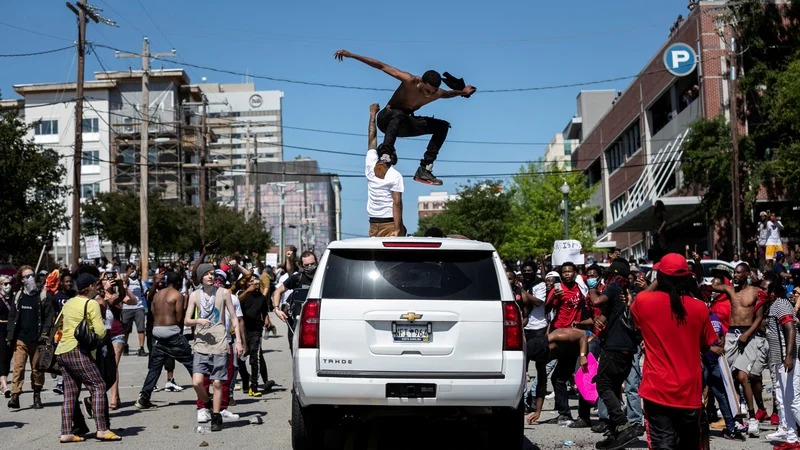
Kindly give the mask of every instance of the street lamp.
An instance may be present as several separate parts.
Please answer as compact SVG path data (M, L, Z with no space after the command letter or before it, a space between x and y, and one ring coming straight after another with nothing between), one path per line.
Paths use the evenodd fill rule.
M565 239L569 240L568 214L569 206L569 201L568 199L570 188L566 181L560 188L560 190L563 194L563 201L562 205L564 213L563 222L564 220Z

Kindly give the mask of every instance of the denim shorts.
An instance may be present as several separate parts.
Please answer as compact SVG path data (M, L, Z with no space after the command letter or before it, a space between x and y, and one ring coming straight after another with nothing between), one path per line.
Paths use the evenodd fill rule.
M113 336L111 339L112 344L117 344L117 343L121 344L125 344L125 336L123 335L116 335L118 336Z

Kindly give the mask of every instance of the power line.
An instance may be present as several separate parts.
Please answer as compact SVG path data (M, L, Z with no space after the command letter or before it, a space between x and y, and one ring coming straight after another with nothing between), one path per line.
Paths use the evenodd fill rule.
M38 31L28 29L20 27L3 22L0 22L0 25L6 26L12 28L22 31L42 36L65 41L69 41L71 42L75 40L42 33Z
M25 57L36 56L55 53L67 50L72 48L75 46L70 46L64 47L45 51L35 52L30 53L10 54L0 54L0 57L4 58L19 57Z
M110 3L105 1L106 0L100 0L122 19L123 21L129 25L138 32L143 36L143 37L147 35L144 33L132 23L125 18L124 15L120 14Z
M150 14L141 1L142 0L137 0L137 2L145 13L149 19L153 24L161 35L170 46L173 50L176 48L170 41L166 35L161 28ZM176 53L175 57L176 56L181 63L186 63L180 55ZM158 58L153 57L154 60Z
M257 79L261 79L270 81L321 87L368 91L392 92L396 89L346 85L308 81L274 77L268 76L251 74L185 62L181 63L186 66L204 70L238 76L246 76ZM647 72L643 72L633 75L590 81L566 84L533 87L492 89L482 89L475 93L500 93L541 91L559 89L574 87L579 87L637 78L643 75L654 73L662 73L668 71L665 69L659 69ZM100 44L95 44L96 46L122 52L124 51L113 47ZM158 60L173 64L175 63L166 59L154 57L152 59Z

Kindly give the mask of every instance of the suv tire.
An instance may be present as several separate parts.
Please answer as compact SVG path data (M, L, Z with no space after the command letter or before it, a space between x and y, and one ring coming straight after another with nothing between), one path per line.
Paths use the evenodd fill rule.
M490 421L489 436L489 441L493 443L499 448L506 449L522 449L524 436L524 410L522 404L516 408L495 408Z
M324 423L318 408L310 407L302 407L296 394L292 394L292 446L294 450L316 450L324 448Z

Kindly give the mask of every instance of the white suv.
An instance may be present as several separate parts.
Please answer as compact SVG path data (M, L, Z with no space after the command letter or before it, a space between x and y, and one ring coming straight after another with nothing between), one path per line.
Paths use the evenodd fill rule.
M326 425L335 425L336 417L344 415L364 418L408 412L409 407L427 407L421 414L441 417L476 416L492 435L493 448L521 448L524 430L523 411L521 401L525 378L525 357L521 314L506 278L501 260L492 245L468 240L425 238L371 238L331 242L322 258L295 329L293 366L292 440L294 449L320 449Z

